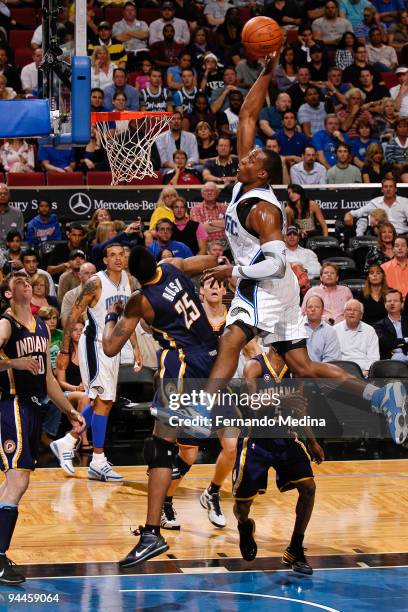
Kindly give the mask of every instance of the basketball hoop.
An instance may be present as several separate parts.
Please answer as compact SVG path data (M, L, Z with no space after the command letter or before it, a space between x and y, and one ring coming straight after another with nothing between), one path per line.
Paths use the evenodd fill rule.
M164 129L168 127L172 113L160 112L151 112L114 111L110 112L97 112L91 113L91 121L99 133L102 144L106 150L112 174L112 185L117 185L121 182L130 182L134 179L140 180L147 176L156 177L151 160L151 149L153 144Z

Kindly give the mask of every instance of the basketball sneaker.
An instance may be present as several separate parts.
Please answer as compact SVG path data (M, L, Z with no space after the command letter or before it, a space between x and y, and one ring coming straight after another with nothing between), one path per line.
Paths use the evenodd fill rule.
M289 545L283 554L281 561L284 566L291 567L294 572L306 575L313 575L313 570L308 562L304 552L305 549L302 547L298 549L293 548Z
M75 469L73 465L73 459L75 455L74 449L65 442L64 438L61 438L52 442L50 445L51 450L58 460L61 468L69 475L71 476L75 474Z
M177 515L174 509L172 502L164 502L162 512L160 526L165 529L172 530L180 530L181 525L177 518L176 519Z
M203 439L210 437L212 428L211 413L204 404L193 404L180 406L175 409L171 409L155 404L152 408L151 413L156 419L163 423L174 427L178 426L184 431L184 437L189 437ZM184 420L194 421L194 424L183 426ZM172 418L171 425L169 422L170 416Z
M0 584L5 585L16 585L25 582L25 577L15 569L16 566L14 562L9 559L6 555L0 555Z
M123 476L116 472L112 468L112 464L106 460L100 463L92 460L90 464L88 470L88 479L92 480L96 480L104 482L123 482Z
M376 413L383 413L387 420L391 436L396 444L402 444L406 439L408 435L408 428L406 420L407 415L406 410L406 405L407 393L404 385L400 382L392 382L379 389L374 392L371 399L372 407Z
M253 519L249 519L244 522L238 522L239 540L239 545L242 556L245 561L251 561L255 559L257 554L257 545L255 541L253 536L255 532L255 523Z
M127 556L119 561L119 567L124 568L131 567L161 554L170 548L164 538L159 534L157 535L149 531L146 531L145 528L140 526L139 529L134 531L134 535L141 535L138 544L129 552Z
M200 503L203 508L207 509L209 519L212 524L218 528L222 528L226 526L227 521L220 504L220 492L216 493L210 494L206 488L200 496Z

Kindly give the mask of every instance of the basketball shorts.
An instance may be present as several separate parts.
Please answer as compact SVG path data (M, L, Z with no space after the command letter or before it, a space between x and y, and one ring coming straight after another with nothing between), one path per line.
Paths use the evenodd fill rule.
M106 356L103 350L102 343L89 337L85 334L82 334L79 341L79 354L80 358L79 362L80 368L81 378L85 388L85 391L90 399L100 398L107 401L115 401L116 397L118 376L120 361L120 355L111 358Z
M233 474L233 496L239 500L249 500L266 491L268 482L268 474L269 468L273 467L276 473L276 487L282 492L295 488L297 482L314 477L310 458L305 446L299 439L295 438L268 440L264 447L259 444L260 440L245 438L238 441L237 454Z
M0 463L2 471L8 471L9 469L34 470L38 455L41 435L41 424L42 420L41 409L41 405L34 402L29 398L20 398L16 396L6 399L2 399L0 403Z

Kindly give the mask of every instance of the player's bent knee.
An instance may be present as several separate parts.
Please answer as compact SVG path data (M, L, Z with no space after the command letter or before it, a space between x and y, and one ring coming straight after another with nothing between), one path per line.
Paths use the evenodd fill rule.
M313 478L309 478L309 479L303 481L299 483L298 483L297 487L299 494L304 495L302 496L313 497L315 494L316 490L316 486L315 482Z
M144 443L144 457L149 469L158 468L166 468L173 469L174 459L177 452L177 446L172 442L168 442L155 436L153 436L146 439Z
M192 466L186 462L178 455L176 462L179 471L180 477L180 478L185 476L191 468Z

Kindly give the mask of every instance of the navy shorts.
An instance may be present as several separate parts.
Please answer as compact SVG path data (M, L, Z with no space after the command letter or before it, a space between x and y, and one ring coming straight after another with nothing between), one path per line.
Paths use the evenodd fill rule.
M0 402L0 460L2 472L11 469L15 469L34 470L39 450L41 434L41 424L42 420L41 411L41 406L36 404L29 398L16 398L2 399Z
M304 444L298 439L293 438L268 440L264 448L256 439L245 438L238 441L237 454L233 474L233 496L239 500L251 500L259 493L265 493L267 488L269 467L273 467L276 473L276 485L281 492L295 488L297 483L306 479L313 478L313 472L311 464L311 459Z

